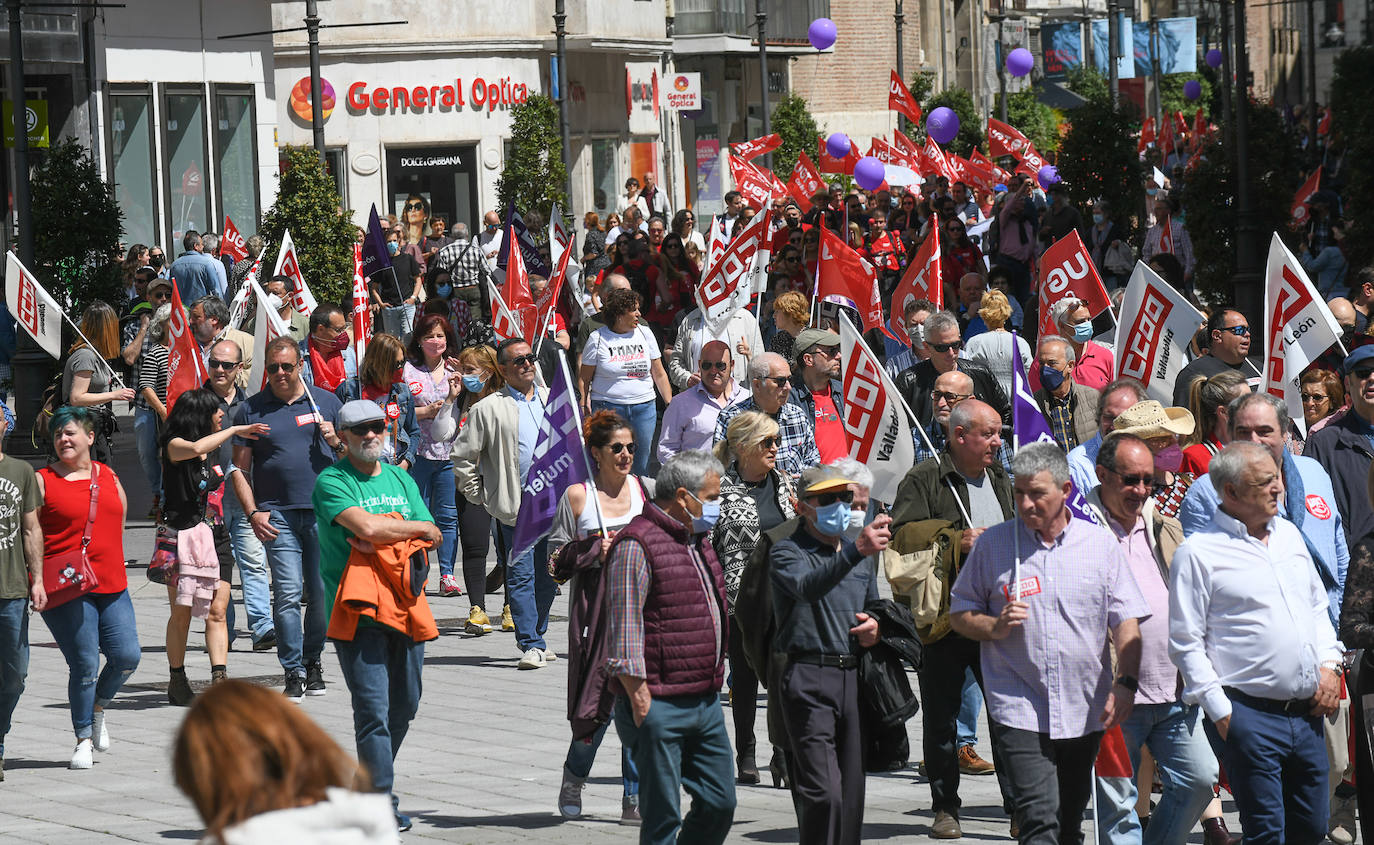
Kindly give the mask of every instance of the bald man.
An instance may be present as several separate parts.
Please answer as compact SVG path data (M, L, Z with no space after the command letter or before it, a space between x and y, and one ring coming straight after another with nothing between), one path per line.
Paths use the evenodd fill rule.
M611 289L630 289L631 285L627 277L618 273L610 273L605 276L600 287L595 291L594 299L598 307L601 300ZM586 315L580 324L578 331L578 343L577 348L580 350L585 348L590 333L604 326L604 322L594 315Z

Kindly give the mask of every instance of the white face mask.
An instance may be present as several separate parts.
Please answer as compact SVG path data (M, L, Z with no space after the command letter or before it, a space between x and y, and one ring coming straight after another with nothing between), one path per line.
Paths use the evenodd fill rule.
M276 294L273 293L268 295L267 300L269 308L275 311L279 311L283 307L284 303L282 299Z

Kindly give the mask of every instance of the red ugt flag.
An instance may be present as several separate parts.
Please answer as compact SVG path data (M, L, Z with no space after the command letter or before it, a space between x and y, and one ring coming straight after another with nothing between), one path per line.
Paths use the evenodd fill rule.
M827 150L824 136L818 136L819 148L819 169L821 173L828 173L853 175L855 167L860 159L856 146L851 142L850 150L846 158L840 159L832 157Z
M748 161L758 156L771 152L781 146L782 138L776 133L748 141L730 145L731 152L741 160Z
M883 328L882 307L875 270L861 255L844 243L836 233L827 228L821 227L821 249L818 267L818 295L822 297L833 297L853 302L862 319L864 331Z
M1110 306L1110 302L1090 255L1075 229L1051 246L1042 256L1040 265L1039 302L1040 321L1039 331L1040 335L1057 334L1050 318L1051 307L1061 299L1072 298L1081 301L1094 318Z
M1306 206L1310 199L1320 188L1321 168L1318 168L1303 184L1295 195L1290 212L1291 226L1296 227L1306 222L1308 213Z
M729 165L731 174L737 188L745 199L745 204L756 209L763 209L769 207L772 191L772 181L753 165L735 156L729 156Z
M909 340L904 324L907 302L925 299L935 304L937 308L943 308L941 260L938 234L940 230L938 216L934 216L930 233L917 250L892 295L889 327L898 340Z
M1166 216L1163 222L1158 250L1162 253L1174 254L1174 247L1171 220L1171 216Z
M906 116L914 123L920 124L922 116L922 110L911 94L896 71L892 69L891 76L888 106L890 110L895 110Z
M230 256L235 262L243 260L248 257L248 253L245 240L234 224L230 217L226 213L221 241L221 252Z
M808 155L803 151L799 155L786 188L789 195L805 210L811 207L813 196L825 188L825 183L822 175Z
M208 377L198 346L189 327L187 312L183 306L178 286L173 279L172 290L171 312L167 327L172 339L168 362L167 408L169 413L180 393L199 388Z
M355 244L352 301L352 314L353 340L355 351L355 361L363 361L366 347L372 336L372 325L368 291L362 269L361 244Z

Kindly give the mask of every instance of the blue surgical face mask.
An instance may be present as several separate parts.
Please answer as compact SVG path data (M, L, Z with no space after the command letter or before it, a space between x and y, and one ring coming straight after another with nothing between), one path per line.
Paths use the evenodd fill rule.
M816 527L823 535L834 537L844 534L851 522L851 508L849 503L838 501L829 505L816 507Z
M1158 192L1158 188L1146 188L1146 194L1151 197L1155 196Z
M1105 215L1098 213L1093 213L1092 218L1094 223L1100 225L1105 221Z
M453 289L451 284L441 284L436 286L435 291L437 296L441 298L448 298L451 294Z
M1073 339L1079 343L1084 343L1092 339L1093 333L1092 322L1086 321L1074 326Z
M692 530L696 533L706 533L712 530L720 516L720 503L719 499L703 501L689 491L689 495L701 505L702 511L700 516L693 517L692 524Z
M485 380L476 375L466 374L462 376L462 382L465 390L474 393L480 392L485 387Z
M387 250L389 254L393 256L398 254L400 246L398 241L387 241Z
M1059 370L1055 369L1044 364L1040 364L1040 380L1042 385L1049 391L1054 391L1061 387L1066 379L1065 374Z

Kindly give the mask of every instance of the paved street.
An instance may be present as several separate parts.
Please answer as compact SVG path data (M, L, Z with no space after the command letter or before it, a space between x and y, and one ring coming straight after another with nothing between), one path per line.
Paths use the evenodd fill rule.
M461 634L468 600L431 598L442 636L427 646L423 703L396 765L401 808L416 820L405 841L500 843L636 841L636 830L620 827L619 743L609 731L584 795L585 819L563 823L554 807L569 735L565 714L567 660L561 660L540 671L517 671L518 655L510 633L473 638ZM184 710L166 705L167 668L162 645L167 613L165 591L144 576L154 530L145 517L150 501L136 463L129 419L124 418L115 467L130 493L131 507L125 549L144 662L109 710L110 751L97 754L93 770L72 772L65 767L73 746L66 700L67 668L40 617L31 618L32 657L27 689L6 742L6 781L0 785L0 841L55 843L194 841L200 834L199 818L171 781L170 748ZM914 768L920 747L920 716L908 723L913 765L902 772L868 777L865 841L923 842L930 822L929 790ZM795 843L795 822L788 794L768 788L741 786L731 842ZM967 840L1006 840L1007 829L994 777L965 778L963 826ZM303 701L305 710L347 749L353 750L351 711L332 647L324 660L329 694ZM236 649L230 656L229 674L280 689L282 676L274 653L256 654ZM209 669L198 621L193 626L187 671L197 689L208 683ZM557 599L549 644L562 655L566 646L566 599ZM990 759L985 726L980 731L979 753ZM499 594L487 603L489 611L500 612ZM1240 829L1233 813L1227 813L1233 831ZM761 750L759 764L766 767L768 753ZM762 711L756 724L764 735Z

